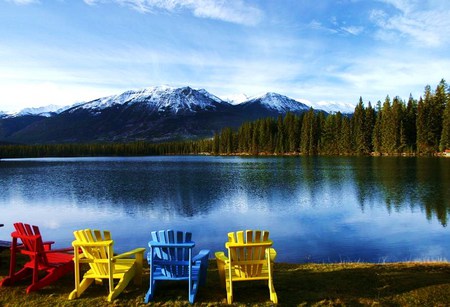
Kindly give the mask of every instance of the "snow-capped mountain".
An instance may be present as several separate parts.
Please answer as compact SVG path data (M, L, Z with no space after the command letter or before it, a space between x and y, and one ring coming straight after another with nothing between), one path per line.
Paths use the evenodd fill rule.
M33 108L26 108L17 113L12 115L12 116L16 116L33 115L40 115L42 116L49 117L53 115L52 113L58 113L65 109L61 108L61 106L55 105L54 105L48 105L48 106Z
M138 104L146 107L151 110L159 112L170 112L174 114L181 112L196 112L202 110L215 110L218 104L228 104L204 89L196 90L189 87L176 88L164 86L155 87L138 90L131 90L120 94L97 99L80 105L69 110L70 113L80 109L94 110L96 112L114 106L132 106Z
M281 114L289 112L297 113L298 112L302 112L309 111L310 107L300 102L290 98L286 96L271 92L264 94L264 95L252 98L247 101L241 104L245 106L249 106L260 105L268 109L276 111Z
M74 105L62 108L33 108L22 110L19 115L0 117L0 142L31 143L75 143L98 142L128 142L144 140L160 142L165 141L210 137L225 127L239 127L242 123L266 117L277 117L288 112L299 114L308 111L310 107L300 102L276 93L268 93L239 104L231 104L203 89L196 90L189 87L175 88L164 86L135 90L127 91L121 94L100 98L87 102L78 103Z

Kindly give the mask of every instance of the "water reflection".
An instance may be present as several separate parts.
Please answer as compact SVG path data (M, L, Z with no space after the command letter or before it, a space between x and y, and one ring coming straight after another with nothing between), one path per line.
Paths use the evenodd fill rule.
M125 249L139 245L145 246L151 229L174 228L193 231L199 248L223 249L227 231L252 228L269 229L280 255L280 261L398 261L402 260L450 258L450 244L448 240L447 217L450 204L450 159L419 158L287 157L279 158L203 157L143 157L137 158L92 158L5 160L0 161L0 210L1 222L7 225L0 235L3 240L16 220L42 225L44 230L58 236L63 245L70 244L72 230L88 227L110 229L119 246Z

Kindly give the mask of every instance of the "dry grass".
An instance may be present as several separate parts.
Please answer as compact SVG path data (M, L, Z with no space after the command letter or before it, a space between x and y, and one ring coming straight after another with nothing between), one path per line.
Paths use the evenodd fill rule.
M364 263L316 264L291 264L277 263L275 269L275 288L277 292L280 306L450 306L450 264L443 262L434 263L428 262L408 262L404 263L370 264ZM53 285L31 294L25 295L26 283L20 283L13 287L0 288L0 306L189 306L187 299L187 285L183 283L165 283L158 286L154 302L147 305L143 304L143 298L148 286L148 267L141 288L131 285L112 303L106 303L107 285L100 286L92 285L79 300L68 301L67 296L73 288L73 275L68 275ZM238 284L235 288L235 306L272 306L266 285L261 282L247 283ZM219 306L226 305L226 292L220 286L215 262L211 261L208 276L207 285L199 290L195 306ZM0 253L0 280L7 274L9 261L7 251Z

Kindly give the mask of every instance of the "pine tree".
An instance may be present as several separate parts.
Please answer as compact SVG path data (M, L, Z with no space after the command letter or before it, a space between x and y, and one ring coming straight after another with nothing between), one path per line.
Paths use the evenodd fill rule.
M365 114L364 105L361 96L359 102L355 108L354 113L351 120L352 128L352 137L354 144L354 150L357 155L363 154L367 154L370 150L366 147L364 131L365 127L364 125L365 119Z
M301 134L300 150L303 154L308 155L314 154L313 153L313 143L314 141L313 136L313 132L315 124L315 118L314 111L311 107L310 109L304 116L302 121Z
M367 148L368 152L366 153L371 153L373 150L373 145L372 141L373 137L373 132L375 124L376 116L375 111L372 106L370 102L369 102L368 106L365 110L365 115L364 128L363 132L364 134L364 138L365 148Z
M375 118L375 122L374 126L372 139L373 149L376 153L382 153L382 140L381 136L382 132L382 116L381 101L377 101L377 108Z
M417 134L416 139L417 147L417 151L419 154L427 152L427 136L426 123L427 113L426 115L427 110L423 101L422 97L420 97L417 108L416 128Z
M416 125L417 105L417 101L413 99L412 95L410 94L405 113L403 126L406 140L405 139L406 147L407 151L411 152L415 152L416 148L416 140L417 132Z
M440 151L445 151L446 149L450 149L450 99L448 99L446 105L445 110L443 116L442 130L440 144Z
M351 154L353 153L351 137L351 128L350 119L347 117L345 115L342 119L342 126L340 135L339 152L342 154L346 155Z
M275 152L277 154L284 154L285 152L285 130L283 120L284 119L280 116L278 116L277 123L277 138Z

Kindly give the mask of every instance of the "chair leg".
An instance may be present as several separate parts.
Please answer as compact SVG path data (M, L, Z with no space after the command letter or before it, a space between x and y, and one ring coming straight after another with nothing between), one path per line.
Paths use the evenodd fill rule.
M134 278L134 284L139 286L142 285L142 281L143 265L143 255L142 253L138 253L137 255L136 253L136 263L135 261L136 272Z
M270 299L273 303L277 304L278 302L277 298L277 294L276 293L273 285L273 281L271 280L269 280L268 284L270 295Z
M135 274L135 270L133 269L129 269L120 280L116 286L113 290L113 291L109 293L108 298L107 300L110 302L116 298L126 287L134 276Z
M225 269L225 263L223 261L217 260L217 264L219 276L220 283L222 288L225 288L226 286Z
M66 265L55 268L52 269L48 271L46 276L40 279L36 279L38 278L38 273L40 272L33 272L33 282L27 289L27 293L37 290L49 285L57 280L67 273L73 270L73 263L71 262L67 264Z
M227 297L227 302L228 304L232 304L233 300L233 294L232 285L232 281L230 281L232 280L228 281L226 285Z
M198 289L198 281L194 282L193 281L192 288L189 288L189 301L192 305L194 303L195 299Z
M8 276L2 280L0 282L0 287L5 286L12 286L16 280L17 281L23 279L27 277L33 273L33 270L29 268L23 268L17 272L12 274L13 275Z
M69 300L72 300L80 297L83 292L94 282L94 279L90 278L88 279L83 279L81 283L79 284L78 289L78 290L76 289L71 292L69 296Z
M155 280L150 280L150 284L149 289L146 294L144 300L145 303L147 303L153 299L154 294L156 286L156 284Z

